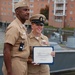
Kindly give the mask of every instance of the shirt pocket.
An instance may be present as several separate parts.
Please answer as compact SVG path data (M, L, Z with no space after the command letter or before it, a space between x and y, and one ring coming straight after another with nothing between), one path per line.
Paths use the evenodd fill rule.
M22 40L28 39L27 38L26 32L20 32L20 36Z
M27 45L27 37L26 32L20 32L21 41L19 42L22 43L20 42L24 43L24 45L23 49L25 49Z

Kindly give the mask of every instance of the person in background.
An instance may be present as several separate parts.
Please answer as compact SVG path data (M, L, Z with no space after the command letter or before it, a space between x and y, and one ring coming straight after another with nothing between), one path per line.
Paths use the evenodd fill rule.
M50 70L49 65L45 64L40 64L34 63L32 58L33 56L32 49L33 51L33 46L49 46L48 38L44 35L42 34L42 30L43 30L46 19L46 17L44 15L40 14L36 14L34 15L30 18L30 19L32 31L31 32L28 36L30 49L30 55L28 61L28 75L50 75ZM55 55L55 52L53 51L52 50L51 54L54 58Z
M4 49L3 53L4 55L4 61L2 69L3 73L3 75L27 75L27 60L29 56L30 51L29 53L29 47L27 39L26 31L25 24L24 26L25 21L29 19L29 6L27 2L25 1L21 1L15 4L15 9L16 19L15 20L11 22L11 24L7 27L5 36Z

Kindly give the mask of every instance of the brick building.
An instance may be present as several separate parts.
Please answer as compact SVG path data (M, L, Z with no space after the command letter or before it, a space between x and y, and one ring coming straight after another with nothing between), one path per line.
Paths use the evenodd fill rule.
M52 26L61 28L68 27L75 27L75 0L50 0L49 9L49 25Z
M5 22L9 23L13 20L12 9L12 0L0 0L0 22L6 23Z
M0 0L0 22L5 23L9 23L15 18L14 11L14 4L19 1L22 1L20 0ZM49 4L49 0L26 0L29 2L30 10L30 16L34 15L32 14L40 13L40 9L42 8L46 8L44 7Z
M65 27L75 27L74 23L75 25L75 8L74 10L75 6L75 0L26 0L29 1L30 11L30 16L34 15L32 14L40 13L40 9L43 8L45 8L46 5L49 5L49 25L52 26L64 28ZM14 13L14 3L18 2L19 1L21 0L0 0L0 23L9 23L15 18Z

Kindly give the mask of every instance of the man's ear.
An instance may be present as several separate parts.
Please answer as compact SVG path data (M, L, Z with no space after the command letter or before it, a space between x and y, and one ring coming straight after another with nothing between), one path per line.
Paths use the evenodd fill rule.
M18 7L15 11L16 15L17 14L19 13L19 9Z
M18 10L14 11L16 12L17 15L19 11Z

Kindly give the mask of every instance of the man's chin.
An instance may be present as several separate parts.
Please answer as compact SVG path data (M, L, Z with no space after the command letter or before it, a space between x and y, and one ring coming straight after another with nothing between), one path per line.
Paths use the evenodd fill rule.
M25 17L26 20L30 19L28 18L30 17Z
M27 21L29 18L26 18Z

